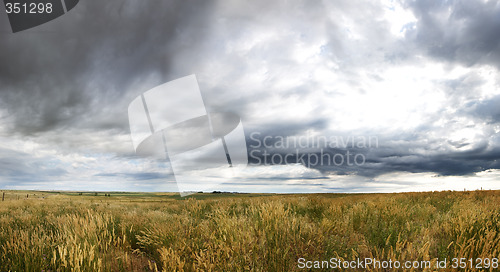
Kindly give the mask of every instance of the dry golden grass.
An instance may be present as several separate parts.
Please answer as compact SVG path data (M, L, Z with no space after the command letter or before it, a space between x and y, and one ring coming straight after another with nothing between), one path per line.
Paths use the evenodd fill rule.
M299 271L298 258L323 261L334 257L344 261L359 258L375 258L379 260L426 261L447 260L449 268L453 258L500 258L500 191L444 192L354 195L319 194L313 195L216 195L198 194L182 200L171 194L114 194L110 197L88 195L6 191L6 200L0 203L0 271ZM367 271L437 271L436 269L375 269ZM448 269L439 271L500 271L500 269Z

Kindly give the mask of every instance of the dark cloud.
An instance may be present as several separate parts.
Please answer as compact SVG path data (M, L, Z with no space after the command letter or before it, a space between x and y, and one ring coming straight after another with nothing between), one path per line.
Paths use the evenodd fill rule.
M498 161L500 158L499 148L492 148L485 144L466 151L447 151L436 154L417 154L411 150L419 147L415 144L413 144L406 149L402 147L382 147L382 150L372 150L373 154L369 155L366 164L356 170L358 174L369 177L375 177L380 175L399 171L413 173L429 172L444 176L451 176L472 175L478 172L493 169L500 169L500 164ZM383 155L385 149L388 154ZM419 148L428 148L424 145ZM431 152L436 150L429 149Z
M210 13L211 1L105 1L82 1L75 9L60 18L36 28L14 34L0 31L0 102L2 107L6 109L13 120L11 130L23 134L32 134L62 128L72 128L84 126L98 130L117 128L127 132L128 122L126 115L127 104L136 95L177 75L170 75L170 61L179 49L188 50L203 41L205 26L204 21ZM4 25L0 29L8 28ZM7 23L4 19L1 24Z
M453 1L441 0L437 1L431 0L417 1L416 0L404 1L404 5L412 10L417 19L415 28L410 28L406 33L406 38L427 54L438 59L459 63L469 66L477 64L489 64L500 67L500 27L500 6L498 1L464 0L457 0Z
M500 94L489 99L484 100L480 101L473 101L468 103L467 107L464 108L463 112L471 115L484 122L491 123L500 123Z
M332 142L321 142L303 141L304 145L296 144L292 141L288 146L283 146L282 141L286 142L288 136L267 134L263 135L255 135L251 138L247 139L249 152L249 165L281 165L298 163L310 168L320 170L323 174L354 175L371 178L394 172L423 173L435 173L441 176L461 176L473 175L478 172L495 169L500 169L500 137L493 132L481 142L469 142L464 140L456 142L445 139L426 139L426 131L417 131L416 133L385 136L377 140L377 144L362 145L363 140L354 140L354 145L350 144L344 147L332 148ZM269 137L266 141L267 147L257 145L264 143L264 137ZM345 139L350 136L339 136Z
M314 3L310 1L255 1L245 2L112 0L108 1L83 1L66 15L39 27L12 34L4 13L0 16L0 132L15 139L34 138L49 144L45 148L72 161L71 154L81 152L97 158L105 154L112 154L110 161L121 163L135 158L128 130L127 105L138 95L155 86L192 73L197 75L205 103L211 111L230 111L239 115L245 128L250 165L261 164L265 156L293 154L287 161L269 161L270 165L303 163L310 176L269 174L259 178L250 177L246 184L257 186L269 178L276 187L299 178L308 181L289 185L308 185L340 191L360 191L378 176L395 172L434 173L438 176L468 176L490 169L500 169L500 139L497 135L500 97L482 94L482 88L488 83L486 77L473 68L486 64L500 68L500 7L497 1L402 1L403 6L412 11L417 21L403 26L404 36L395 36L385 16L386 7L372 1L365 3L346 1ZM450 70L458 66L469 66L467 72L453 78L444 78L424 85L445 96L438 109L422 117L421 124L404 128L361 127L353 124L370 118L374 107L363 107L370 104L363 95L373 93L370 87L393 88L384 71L392 68L425 65L428 60L445 63ZM0 150L0 175L16 182L34 180L39 175L43 180L68 175L69 163L31 158L29 154L6 149ZM375 135L379 140L377 147L276 147L277 137L306 136L309 131L326 136ZM168 173L149 168L120 169L114 165L108 169L92 169L87 177L105 180L127 180L130 184L144 179L152 187L172 178ZM362 154L366 161L361 165L335 164L316 164L315 157ZM330 186L329 174L353 177L369 181L343 186ZM464 128L478 129L479 138L450 137L450 133ZM381 95L391 101L380 102L376 110L397 108L398 100L380 90ZM253 147L255 138L262 142L265 137L271 137L267 142L271 147ZM80 158L82 165L99 167ZM352 94L360 99L344 99ZM408 78L408 84L420 83ZM401 121L403 115L390 120ZM231 185L246 185L243 181Z

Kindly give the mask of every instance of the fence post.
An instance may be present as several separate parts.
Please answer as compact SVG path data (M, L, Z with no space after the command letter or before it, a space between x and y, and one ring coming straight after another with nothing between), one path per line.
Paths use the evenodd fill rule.
M4 201L5 196L5 192L3 192L2 197L2 201Z

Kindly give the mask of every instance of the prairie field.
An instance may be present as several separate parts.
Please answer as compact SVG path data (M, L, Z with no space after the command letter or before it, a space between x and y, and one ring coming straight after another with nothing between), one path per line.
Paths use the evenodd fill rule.
M395 268L376 267L341 269L347 271L500 271L493 261L500 256L500 191L476 191L458 192L454 191L388 194L293 194L287 195L259 194L195 194L183 199L172 193L97 193L22 191L4 191L4 199L0 204L0 271L340 271L331 267L312 269L305 267L307 260L311 266L323 264L333 258L341 262L369 258L382 261L441 262L446 268L427 267ZM465 258L466 268L452 268L454 258Z

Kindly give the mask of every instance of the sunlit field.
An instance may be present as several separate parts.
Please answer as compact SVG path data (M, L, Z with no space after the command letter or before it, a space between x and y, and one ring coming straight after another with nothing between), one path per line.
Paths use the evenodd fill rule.
M21 191L5 191L4 199L0 204L0 271L307 271L300 268L299 259L310 261L328 261L333 258L350 261L359 258L375 258L379 260L441 261L446 259L448 269L419 268L412 271L498 271L491 262L488 268L451 269L452 258L487 259L499 258L500 242L500 191L442 192L387 194L323 194L291 195L219 194L197 194L184 198L174 194L106 193L68 193ZM411 271L407 269L370 268L366 271ZM365 269L349 269L345 271L365 271ZM333 271L324 267L316 271Z

